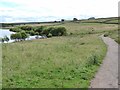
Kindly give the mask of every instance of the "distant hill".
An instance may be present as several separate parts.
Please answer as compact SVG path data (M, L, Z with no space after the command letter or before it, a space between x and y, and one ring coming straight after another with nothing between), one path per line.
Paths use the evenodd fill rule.
M102 18L92 19L88 20L90 19L82 20L80 21L83 23L100 23L113 24L118 24L118 17L111 17L107 18Z
M106 18L102 18L90 19L78 20L78 22L83 23L99 23L112 24L118 24L119 23L118 18L119 17L110 17ZM39 24L50 23L62 23L59 21L52 21L48 22L27 22L13 23L0 23L1 26L0 27L12 27L18 25L22 25L33 24L31 25L35 24ZM64 21L66 22L70 22L73 20L66 20L68 21Z

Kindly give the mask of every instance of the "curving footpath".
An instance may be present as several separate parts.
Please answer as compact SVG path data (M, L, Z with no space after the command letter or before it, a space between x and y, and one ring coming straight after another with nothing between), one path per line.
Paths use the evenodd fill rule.
M96 73L95 77L91 82L90 88L118 88L118 47L119 45L112 39L108 37L104 37L102 36L104 35L100 36L104 42L108 47L107 50L108 50L106 56L103 61L103 65L102 63L101 66L97 73Z

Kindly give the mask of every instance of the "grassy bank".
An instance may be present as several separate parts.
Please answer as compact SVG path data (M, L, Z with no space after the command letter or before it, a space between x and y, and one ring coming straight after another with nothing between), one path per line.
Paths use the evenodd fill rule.
M94 77L95 73L97 70L105 55L106 55L106 50L107 52L106 46L100 38L98 37L99 35L109 31L113 31L116 30L116 25L112 24L108 24L88 23L78 23L68 22L70 23L65 23L61 25L55 25L58 26L63 26L67 29L68 35L68 36L55 37L46 39L44 39L29 41L18 42L18 43L3 44L3 87L27 87L31 88L35 87L46 88L54 88L52 87L60 88L64 87L65 88L86 88L90 85L90 80Z
M105 33L105 35L113 39L119 44L120 44L120 40L119 31L117 30L113 30L115 31L110 31Z
M80 36L74 37L75 36L68 37L50 38L52 39L40 40L30 41L18 43L14 43L3 45L3 87L83 87L81 88L90 86L89 85L89 80L91 80L94 75L94 74L97 69L98 65L97 64L101 62L105 54L106 50L105 46L101 40L96 36L95 36L89 35L91 36L85 36L81 38ZM95 58L96 62L99 62L95 65L92 60Z

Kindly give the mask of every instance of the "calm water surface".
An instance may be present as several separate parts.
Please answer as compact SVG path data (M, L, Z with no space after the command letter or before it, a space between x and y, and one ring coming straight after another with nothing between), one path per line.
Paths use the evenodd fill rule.
M10 29L0 29L0 38L4 38L6 35L10 40L8 41L10 42L8 43L13 42L15 41L10 39L11 34L15 34L16 33L8 30ZM30 40L37 39L35 37L37 36L30 36L25 40ZM38 37L41 38L41 36Z
M10 39L10 37L10 35L16 33L14 32L9 31L9 29L0 29L0 38L2 38L6 36L11 40L9 40L9 42L13 42L15 41Z

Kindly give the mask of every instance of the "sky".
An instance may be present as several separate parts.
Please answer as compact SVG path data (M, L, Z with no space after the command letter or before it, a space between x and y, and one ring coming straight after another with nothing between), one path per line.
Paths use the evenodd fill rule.
M102 18L105 17L117 17L118 15L118 4L119 0L0 0L0 22L34 22L51 21L60 20L62 19L71 20L74 18L82 19L86 19L90 17Z

